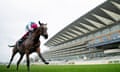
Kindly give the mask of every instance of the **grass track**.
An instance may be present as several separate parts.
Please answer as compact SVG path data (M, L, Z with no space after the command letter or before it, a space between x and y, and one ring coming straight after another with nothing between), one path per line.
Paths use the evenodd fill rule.
M101 65L31 65L31 72L120 72L120 64L103 64ZM14 65L12 65L10 69L6 69L6 66L4 65L0 65L0 72L16 72L16 66ZM19 69L19 72L27 72L26 66L25 65L21 65Z

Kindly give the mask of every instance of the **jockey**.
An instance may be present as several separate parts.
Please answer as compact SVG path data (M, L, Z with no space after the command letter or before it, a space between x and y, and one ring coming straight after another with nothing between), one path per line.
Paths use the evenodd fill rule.
M34 22L30 22L30 23L26 25L26 31L27 31L18 42L19 42L19 46L26 38L27 40L27 35L28 37L30 33L33 32L34 29L38 28L38 25Z

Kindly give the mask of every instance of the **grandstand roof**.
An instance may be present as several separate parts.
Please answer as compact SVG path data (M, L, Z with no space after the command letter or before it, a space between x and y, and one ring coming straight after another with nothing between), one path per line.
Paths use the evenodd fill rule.
M55 35L44 44L49 47L51 46L55 46L66 42L77 38L80 37L81 37L89 33L91 33L98 30L106 27L110 25L115 24L115 22L116 22L120 21L120 0L109 0L107 1L101 5L97 7L91 11L79 18L70 24L62 30Z

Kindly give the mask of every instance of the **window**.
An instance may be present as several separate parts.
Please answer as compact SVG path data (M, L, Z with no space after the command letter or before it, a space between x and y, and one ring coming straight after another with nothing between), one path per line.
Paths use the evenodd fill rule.
M116 39L117 37L116 36L118 35L115 34L113 34L111 35L112 39Z
M108 40L107 36L106 36L102 37L102 38L104 42L107 41L108 41Z
M80 40L85 41L86 39L86 37L84 37Z
M120 30L120 25L115 25L117 26L113 26L111 29L111 31L114 31L112 32L119 30Z
M89 34L91 35L88 35L87 39L89 40L93 38L93 34Z
M99 43L100 41L100 39L95 39L95 43Z
M120 38L120 34L119 32L117 38Z
M114 39L120 38L120 34L119 33L115 33L111 35L111 38Z
M90 45L94 43L94 40L90 41L89 40L88 45Z
M102 32L103 36L105 34L107 34L111 31L108 29L104 29Z
M97 32L96 34L95 32L95 37L102 35L101 34L101 32Z

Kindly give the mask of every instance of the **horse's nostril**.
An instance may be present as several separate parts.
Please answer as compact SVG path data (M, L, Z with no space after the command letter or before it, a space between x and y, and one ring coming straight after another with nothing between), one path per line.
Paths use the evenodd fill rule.
M48 37L48 35L44 35L45 39L49 38Z

